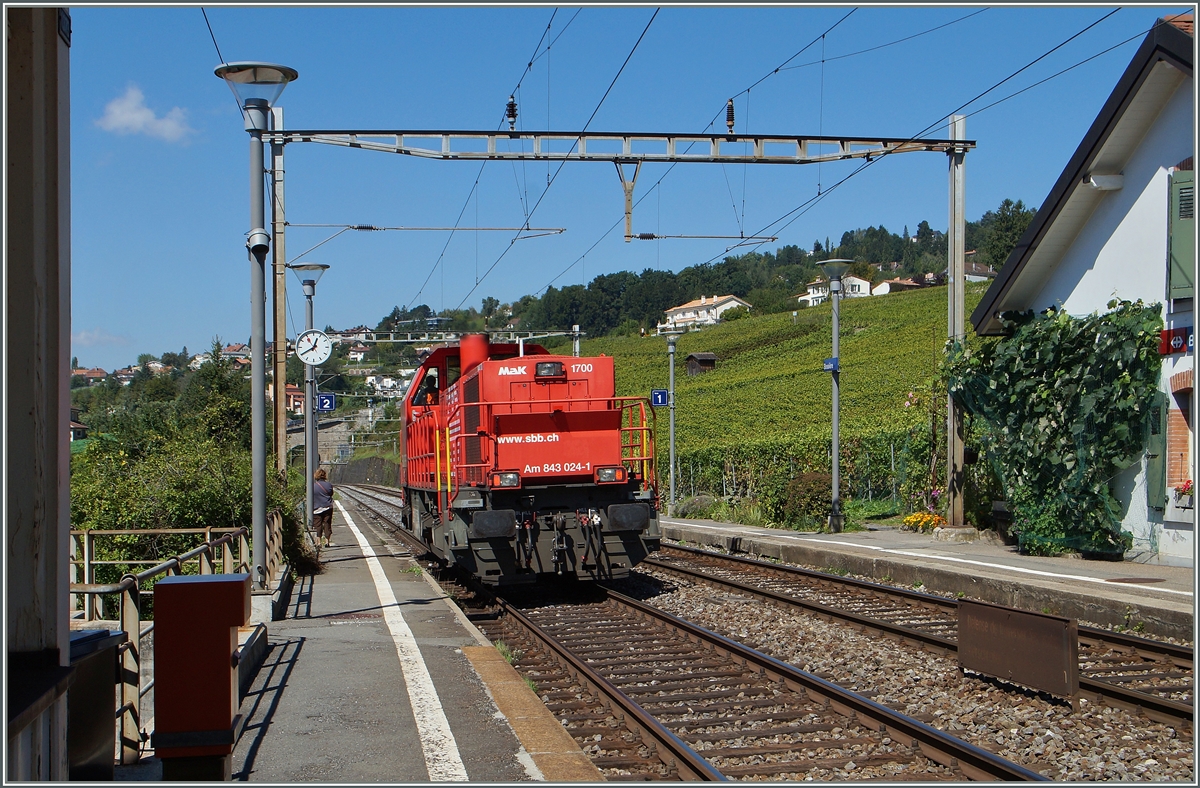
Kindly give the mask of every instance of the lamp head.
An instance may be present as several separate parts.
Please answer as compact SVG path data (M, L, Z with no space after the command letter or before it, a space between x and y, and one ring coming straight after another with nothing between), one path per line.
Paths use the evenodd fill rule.
M831 281L840 279L847 274L848 270L855 261L844 259L830 259L817 264Z
M312 297L315 293L316 284L325 272L330 266L327 264L310 263L290 264L285 264L285 267L291 269L296 272L301 281L302 288L306 297Z
M223 79L228 84L242 106L253 100L265 101L266 107L272 106L288 83L298 78L298 71L289 67L270 63L241 61L233 63L223 63L214 70L215 75Z
M297 272L297 276L303 280L310 280L315 284L330 267L328 264L320 264L308 262L297 264L286 264L285 267Z

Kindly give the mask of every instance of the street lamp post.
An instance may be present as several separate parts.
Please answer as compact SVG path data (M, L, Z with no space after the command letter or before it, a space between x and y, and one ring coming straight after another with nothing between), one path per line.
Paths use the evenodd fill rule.
M311 530L312 524L314 474L319 464L319 455L316 450L317 422L315 411L315 390L316 386L315 367L310 364L305 364L304 414L306 499L306 526ZM329 267L327 264L303 263L296 265L288 265L287 267L300 273L302 289L306 300L306 331L314 328L314 305L313 301L317 282Z
M245 129L250 135L250 229L246 241L251 263L252 450L252 582L255 589L266 589L270 580L266 574L267 538L266 530L265 371L265 258L270 246L270 238L264 224L265 176L262 134L267 131L271 106L289 82L297 79L297 71L287 67L264 63L239 62L219 65L213 72L230 86L242 107Z
M832 307L832 359L825 365L832 373L832 445L831 449L832 491L831 508L828 523L831 532L838 533L843 530L844 522L840 492L839 411L840 406L839 309L841 294L842 277L848 272L853 260L835 259L818 263L829 279L829 295Z
M668 391L669 413L669 461L670 465L668 515L673 516L676 503L676 466L675 443L675 364L676 342L682 332L667 332L669 364L669 384Z

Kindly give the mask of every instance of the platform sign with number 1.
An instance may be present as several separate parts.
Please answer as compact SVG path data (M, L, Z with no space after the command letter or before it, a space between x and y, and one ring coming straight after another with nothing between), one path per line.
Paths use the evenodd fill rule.
M651 405L654 407L665 407L669 405L668 390L664 389L655 389L651 391Z

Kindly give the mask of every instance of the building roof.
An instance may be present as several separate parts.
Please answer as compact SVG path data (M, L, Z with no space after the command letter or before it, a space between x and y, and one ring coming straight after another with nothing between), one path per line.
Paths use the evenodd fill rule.
M698 361L714 361L718 360L716 355L711 352L696 352L688 355L686 360L690 360L694 359Z
M720 296L713 296L711 299L706 296L701 297L705 300L697 299L678 306L672 307L666 311L671 312L686 309L714 305L730 299L734 299L747 306L751 305L742 299L734 295L722 295Z
M1182 80L1193 77L1193 42L1190 22L1181 15L1169 23L1159 23L1149 32L1035 216L970 318L978 335L1002 334L1001 312L1024 309L1091 216L1104 193L1083 186L1084 180L1094 174L1119 173Z
M1164 17L1164 21L1178 28L1190 36L1194 36L1194 14L1190 12L1172 16Z

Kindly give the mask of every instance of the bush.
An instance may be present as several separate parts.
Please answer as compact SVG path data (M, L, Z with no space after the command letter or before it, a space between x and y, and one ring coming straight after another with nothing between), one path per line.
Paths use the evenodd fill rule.
M831 503L830 499L832 483L832 474L815 472L798 474L787 484L784 508L784 521L791 523L805 523L815 520L819 521L829 514ZM840 493L841 497L845 497L844 481Z

